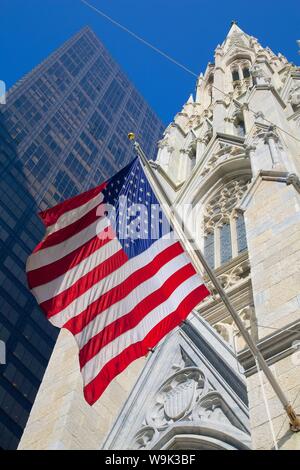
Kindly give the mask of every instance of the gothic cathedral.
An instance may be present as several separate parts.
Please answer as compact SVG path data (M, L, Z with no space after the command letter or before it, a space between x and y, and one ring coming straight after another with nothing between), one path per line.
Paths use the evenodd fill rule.
M283 56L261 46L257 39L244 33L234 22L223 44L216 47L214 60L198 78L195 92L167 128L159 145L157 159L151 164L169 196L182 213L196 242L221 282L249 332L255 340L281 386L296 409L300 413L300 182L300 70ZM226 309L208 282L212 294L188 319L183 325L172 333L146 358L137 361L115 380L92 409L83 401L76 349L73 338L65 331L61 332L19 448L52 449L102 448L109 449L300 449L300 435L289 430L288 420L277 397L260 371Z

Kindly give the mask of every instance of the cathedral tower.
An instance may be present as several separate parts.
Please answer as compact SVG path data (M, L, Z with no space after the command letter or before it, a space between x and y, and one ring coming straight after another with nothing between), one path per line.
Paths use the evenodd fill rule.
M217 274L229 296L289 398L299 410L300 362L298 353L300 324L300 184L299 180L300 160L300 68L293 65L281 54L275 55L270 48L263 48L256 38L244 33L234 22L224 42L216 47L214 63L209 63L205 72L197 81L195 97L191 96L165 132L164 137L160 142L157 160L153 165L170 196L185 215L190 214L186 220L206 258ZM261 392L255 363L222 303L216 298L209 298L199 311L200 315L208 321L238 353L238 357L246 372L250 411L253 448L270 448L274 445ZM278 446L300 448L300 436L287 433L288 423L279 403L268 383L264 388L268 399Z
M151 163L166 191L183 216L198 245L203 251L245 324L294 407L300 413L300 355L297 349L300 339L300 180L300 70L281 55L261 46L257 39L244 33L234 22L224 42L216 47L214 60L198 78L195 91L166 130L160 143L156 161ZM268 383L262 378L264 391L268 401L275 435L274 441L268 419L256 364L223 304L209 284L212 294L191 316L183 327L175 331L145 360L138 361L110 387L91 412L80 397L80 378L73 339L63 332L60 336L21 444L21 448L69 448L98 446L111 449L128 448L159 449L245 449L300 448L300 434L293 434L288 428L288 421L279 401ZM31 440L31 432L38 424L41 431L47 422L39 410L51 391L55 407L57 378L66 395L62 404L63 424L48 426L45 439ZM64 357L68 362L70 380L63 385ZM63 371L57 371L57 360L61 366Z

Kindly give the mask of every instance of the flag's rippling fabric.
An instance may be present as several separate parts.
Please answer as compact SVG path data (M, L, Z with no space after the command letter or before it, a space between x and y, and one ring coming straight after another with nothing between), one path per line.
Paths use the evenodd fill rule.
M74 335L79 347L79 361L83 378L85 398L91 405L99 398L112 379L127 367L132 361L144 355L168 333L185 319L192 310L208 293L201 278L195 271L188 257L162 214L161 209L139 162L135 160L105 183L89 191L66 201L40 214L47 228L46 235L28 259L27 272L29 286L48 319L56 326L67 328Z

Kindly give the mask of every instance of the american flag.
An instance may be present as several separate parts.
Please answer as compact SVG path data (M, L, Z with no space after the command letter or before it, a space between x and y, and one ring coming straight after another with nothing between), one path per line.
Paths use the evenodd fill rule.
M85 398L89 404L95 403L112 380L136 359L147 354L163 337L183 321L197 304L206 297L209 293L167 221L137 157L122 170L103 184L40 213L41 218L46 226L46 235L28 259L26 268L29 286L41 308L53 325L68 329L74 336L79 348L79 360L83 381Z

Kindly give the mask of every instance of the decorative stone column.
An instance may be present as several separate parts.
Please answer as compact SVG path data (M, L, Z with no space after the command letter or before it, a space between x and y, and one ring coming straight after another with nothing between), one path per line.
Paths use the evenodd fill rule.
M225 133L229 134L230 135L235 135L235 127L234 129L235 118L233 117L226 117L224 118L225 128Z
M202 97L204 89L204 84L203 73L200 73L200 74L197 81L196 90L196 102L199 103L202 101Z
M263 86L270 85L270 78L265 76L267 75L265 73L262 69L260 65L256 64L252 67L251 72L252 76L255 80L255 85L259 86Z
M197 138L196 141L196 164L198 164L201 159L206 147L207 139L203 138Z
M190 174L192 170L192 159L190 153L188 149L180 149L180 161L178 178L180 182L185 181Z
M215 51L215 63L214 76L213 91L214 113L213 121L215 132L225 133L224 120L226 113L226 105L224 99L224 93L222 92L224 88L224 77L225 73L222 67L222 61L223 53L221 47L217 47Z
M249 107L247 103L243 103L241 107L241 109L243 116L246 134L250 131L254 123L253 114L249 112Z
M183 112L179 112L175 117L174 122L178 125L183 129L184 129L187 124L189 120L189 117L187 113Z
M157 163L159 163L162 167L166 168L168 166L169 162L170 155L168 149L168 143L166 139L164 139L158 142L158 148Z
M254 152L255 154L256 147L253 145L247 145L245 149L246 155L250 160L251 168L253 177L258 172L258 168L255 167Z
M281 161L279 152L278 151L278 145L279 139L275 132L273 127L270 127L269 132L266 133L265 138L265 143L268 144L269 149L272 161L272 167L276 169L278 169L283 166Z

